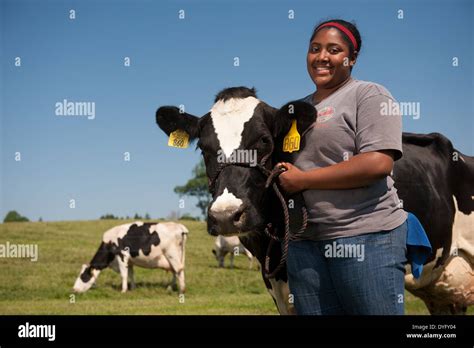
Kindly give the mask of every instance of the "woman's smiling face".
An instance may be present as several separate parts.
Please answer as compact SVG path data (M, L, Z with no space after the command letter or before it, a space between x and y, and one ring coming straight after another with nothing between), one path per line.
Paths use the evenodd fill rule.
M343 38L338 29L334 28L324 28L319 30L310 42L307 58L307 68L310 76L318 88L331 88L336 86L345 81L351 74L350 68L354 64L356 59L354 55L350 57L349 45Z

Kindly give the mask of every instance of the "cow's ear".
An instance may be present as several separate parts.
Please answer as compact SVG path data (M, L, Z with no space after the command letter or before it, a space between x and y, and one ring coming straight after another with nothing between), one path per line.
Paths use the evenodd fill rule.
M156 112L156 121L159 127L168 135L172 132L179 129L187 132L191 141L199 136L199 118L190 114L181 112L177 107L171 106L164 106L159 108Z
M297 101L293 101L286 104L278 110L275 119L274 133L274 137L280 137L285 135L289 132L292 122L295 118L297 122L297 129L300 135L301 135L315 122L317 114L315 107L309 103L298 100Z

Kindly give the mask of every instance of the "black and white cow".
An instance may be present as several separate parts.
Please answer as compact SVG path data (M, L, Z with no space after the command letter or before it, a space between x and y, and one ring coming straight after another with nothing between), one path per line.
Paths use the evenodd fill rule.
M434 252L424 268L422 276L417 280L408 272L405 278L405 285L408 290L423 300L432 314L463 314L469 305L474 305L474 237L474 227L472 223L474 215L474 203L472 198L474 194L474 158L463 154L455 149L450 140L438 133L424 134L403 133L403 157L394 164L394 181L405 210L409 211L418 216L430 239Z
M254 89L242 87L224 89L215 97L215 102L210 111L200 118L180 111L177 107L167 106L159 108L156 113L156 120L160 128L168 135L178 129L186 131L191 139L199 139L198 144L204 158L208 178L216 184L211 188L213 199L208 210L207 231L212 235L238 235L244 246L264 265L266 252L270 239L263 231L273 204L277 201L273 195L264 189L266 178L257 167L228 166L219 172L219 155L222 151L229 157L238 150L255 151L257 163L266 162L262 165L270 171L275 164L275 149L282 147L277 145L289 131L292 119L298 118L297 127L301 135L314 121L316 116L314 107L304 102L289 103L280 109L276 109L257 99ZM288 290L286 268L283 268L274 279L268 280L264 275L263 279L281 314L290 314L293 310ZM276 247L272 249L270 269L274 269L280 258L280 248ZM262 273L265 267L261 267Z
M90 289L103 269L109 267L120 274L122 279L122 292L127 292L129 280L131 284L131 289L135 288L133 272L133 266L148 268L160 268L173 272L173 278L171 288L176 288L176 278L178 282L178 288L181 295L185 290L184 268L185 258L185 246L188 230L184 225L172 222L154 223L145 223L138 221L137 222L120 225L107 230L103 235L102 242L89 265L83 265L80 274L73 287L74 291L81 293Z
M315 121L316 111L313 106L299 101L289 103L278 110L257 99L254 90L243 87L224 89L216 96L215 103L209 112L200 118L186 113L180 113L177 107L162 107L157 110L156 119L160 128L168 134L178 129L185 130L192 139L199 139L198 145L204 157L207 174L211 182L215 182L212 192L213 198L208 210L208 232L213 235L238 235L241 241L263 265L269 239L263 232L264 223L275 219L275 211L279 211L277 201L272 192L265 191L265 177L255 168L229 165L219 172L218 151L224 151L229 157L234 150L257 150L259 162L271 152L271 158L264 164L269 170L279 161L292 162L292 155L281 152L283 138L289 131L292 119L296 119L303 147L305 130ZM467 213L473 210L472 200L474 168L466 162L453 162L454 150L449 140L438 134L421 135L404 133L403 140L404 157L395 163L394 174L396 187L406 210L415 213L425 228L435 250L444 250L444 254L438 263L439 268L447 258L452 238L452 227L455 214L453 196L457 199L459 208ZM281 314L293 313L287 282L286 269L282 269L273 280L264 280ZM272 248L271 260L279 260L281 248ZM461 303L453 303L453 307L463 308L472 303L472 297ZM429 307L432 313L436 313L436 305Z

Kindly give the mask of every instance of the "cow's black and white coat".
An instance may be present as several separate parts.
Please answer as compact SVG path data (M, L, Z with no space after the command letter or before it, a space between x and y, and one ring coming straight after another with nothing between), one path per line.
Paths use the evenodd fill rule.
M90 289L103 269L109 267L120 274L122 279L122 292L127 292L129 280L131 284L131 289L135 287L133 272L133 266L148 268L161 268L173 273L172 287L176 287L176 279L178 283L179 293L184 293L185 289L184 269L185 257L185 247L188 231L184 225L172 222L156 223L145 223L138 221L131 223L120 225L107 230L103 235L102 241L97 251L89 265L83 265L80 274L75 283L73 289L77 292L84 292Z
M424 268L420 279L415 279L409 271L405 278L405 285L408 290L423 300L432 314L464 314L468 306L474 304L474 237L474 227L472 223L474 215L474 203L472 198L474 194L474 158L463 154L454 148L450 140L438 133L424 134L403 133L403 157L394 164L394 181L405 210L414 213L420 220L428 235L434 251Z
M283 138L289 131L292 119L298 118L297 127L301 135L314 121L316 116L314 107L306 103L298 101L287 104L280 109L276 109L259 100L254 90L243 87L235 87L223 90L215 97L215 102L210 111L200 118L186 113L181 113L178 108L171 106L162 107L157 110L156 120L161 129L168 135L177 129L185 130L189 134L191 139L199 139L198 144L204 158L208 178L214 178L218 167L218 154L221 149L229 157L236 149L257 151L257 162L260 163L265 156L271 155L264 167L271 170L276 163L276 156L286 160L276 149L281 149ZM264 190L266 178L256 167L229 166L224 168L217 179L208 213L208 232L212 235L238 235L243 244L263 266L269 239L263 232L263 228L268 221L269 217L275 215L278 202L271 192ZM264 281L276 304L280 313L287 314L294 310L290 299L285 267L275 278L269 280L264 277ZM272 250L270 269L274 268L280 259L281 249L275 246ZM265 267L261 267L263 273Z
M255 90L242 87L225 89L216 96L215 103L209 112L200 118L186 113L180 113L177 107L162 107L157 110L156 120L160 128L168 135L176 129L186 130L191 139L199 138L198 145L204 157L208 178L214 178L217 168L218 151L222 149L229 156L236 149L257 150L259 161L271 151L273 157L265 164L268 170L279 161L292 162L292 156L281 152L283 137L288 133L292 119L296 119L303 146L304 142L303 133L315 122L316 112L313 106L299 101L291 102L277 110L256 98ZM474 176L473 158L463 155L463 162L453 162L454 149L448 139L439 134L403 134L404 157L395 163L394 174L396 187L406 210L415 213L425 228L439 258L438 269L447 260L452 242L452 228L455 211L453 197L458 201L459 209L468 214L474 209L472 200ZM257 169L234 166L227 166L218 177L208 213L208 232L213 235L238 235L243 244L263 264L270 239L262 232L266 222L271 221L281 227L281 210L272 192L264 190L265 178ZM287 283L286 269L282 269L273 280L264 280L281 314L287 314L293 311ZM428 287L428 296L422 297L420 291L414 293L423 298L432 313L445 313L449 307L451 312L463 312L466 306L474 303L474 289L466 291L467 297L451 297L442 302L429 303L430 292ZM272 248L271 270L280 257L280 248ZM447 288L460 288L459 284L448 284ZM471 279L466 279L462 286L474 283ZM294 196L295 200L301 202L301 196ZM425 272L430 272L431 268L427 267ZM433 277L430 284L438 279Z

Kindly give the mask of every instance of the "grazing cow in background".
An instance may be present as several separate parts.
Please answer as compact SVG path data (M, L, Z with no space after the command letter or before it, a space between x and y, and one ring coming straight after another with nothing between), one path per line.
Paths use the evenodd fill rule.
M156 119L159 126L168 135L178 129L186 131L191 139L199 138L198 145L202 151L210 184L210 190L213 198L208 211L208 232L212 235L238 235L240 240L263 265L270 238L263 232L266 222L271 221L274 216L281 217L278 201L271 190L265 190L266 178L259 166L225 165L219 163L219 151L223 151L229 158L237 150L257 151L258 164L270 170L279 161L293 162L292 155L281 151L284 137L289 131L292 119L297 120L297 129L302 138L300 147L304 147L304 133L316 120L316 111L313 106L299 101L291 102L278 110L257 99L254 90L242 87L224 89L216 96L215 103L209 112L200 118L180 111L175 107L162 107L157 110ZM460 210L468 214L473 210L474 168L468 160L454 161L455 152L450 141L438 133L425 135L405 133L403 137L404 157L395 163L394 171L395 185L406 210L414 213L419 219L426 231L435 251L441 251L441 257L435 260L437 267L442 267L448 259L452 240L452 228L455 210L453 195L456 199ZM285 267L279 271L274 279L263 279L281 314L292 313ZM279 247L273 247L270 256L270 269L274 268L279 259L281 252ZM453 296L449 299L453 307L463 307L472 304L472 296L468 296L459 303ZM450 289L458 289L462 285L450 284ZM471 284L471 279L463 279L464 286ZM431 271L428 266L423 273L430 275Z
M253 263L253 256L249 250L245 248L237 236L233 236L227 237L220 235L215 239L215 246L212 250L212 252L215 256L219 267L224 267L224 260L226 255L230 253L230 268L234 268L234 255L245 254L249 260L249 267L251 270Z
M84 292L90 289L103 269L109 267L120 274L122 279L122 292L126 292L128 288L128 280L130 280L131 288L135 287L133 272L133 265L145 268L160 268L173 272L173 279L171 287L176 288L176 277L178 281L179 294L184 293L185 289L184 269L185 255L185 247L188 231L184 225L172 222L156 223L145 223L138 221L137 222L120 225L107 230L103 236L102 242L89 265L83 265L80 274L75 283L73 289L77 292Z

